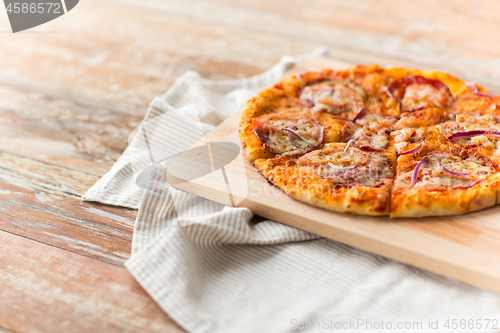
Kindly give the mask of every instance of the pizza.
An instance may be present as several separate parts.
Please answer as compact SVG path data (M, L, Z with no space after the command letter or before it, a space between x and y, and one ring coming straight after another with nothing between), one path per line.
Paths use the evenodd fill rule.
M404 68L383 68L373 63L340 71L328 69L315 72L304 72L288 76L252 97L243 107L239 128L241 144L247 158L267 180L291 197L309 204L338 212L377 216L388 215L393 218L456 215L478 210L498 204L500 199L500 97L486 91L483 87L460 79L442 71L426 71Z

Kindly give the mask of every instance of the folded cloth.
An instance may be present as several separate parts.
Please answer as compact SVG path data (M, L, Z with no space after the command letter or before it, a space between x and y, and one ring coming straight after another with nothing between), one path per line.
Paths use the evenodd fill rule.
M293 65L307 58L327 55L325 48L297 58L285 57L272 69L253 78L218 82L204 79L191 71L179 78L166 94L153 102L143 123L127 149L110 171L86 193L83 199L139 209L134 231L131 257L126 263L126 267L157 303L180 325L190 332L292 332L303 329L316 330L354 330L445 331L446 325L467 331L472 326L463 326L459 320L474 320L475 331L492 331L492 322L486 330L484 321L480 330L476 320L500 319L500 295L477 288L372 254L278 223L255 217L248 209L230 207L180 191L169 186L166 167L173 158L238 109L251 94L275 82ZM139 181L144 170L148 170L146 181ZM192 123L200 126L188 127L186 119L194 119Z

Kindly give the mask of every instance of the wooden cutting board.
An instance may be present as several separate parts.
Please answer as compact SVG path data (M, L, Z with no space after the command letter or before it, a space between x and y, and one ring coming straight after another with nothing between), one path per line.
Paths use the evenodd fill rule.
M358 248L474 285L500 292L500 206L460 216L422 218L390 219L386 217L376 217L360 216L338 213L314 207L291 198L268 182L247 160L240 148L238 133L239 113L223 122L198 145L207 147L206 142L213 142L208 145L211 159L207 162L206 156L198 149L184 155L169 166L169 178L172 185L179 189L228 205L248 208L255 214L347 244ZM302 63L291 71L314 70L325 68L343 69L351 65L327 59L316 59ZM208 163L215 171L193 179L193 173L187 165L199 166ZM218 144L214 142L227 142L233 144Z

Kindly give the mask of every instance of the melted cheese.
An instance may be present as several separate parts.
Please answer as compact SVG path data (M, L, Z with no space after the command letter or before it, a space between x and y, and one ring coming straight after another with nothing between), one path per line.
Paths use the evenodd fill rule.
M368 128L372 131L380 135L392 132L397 121L397 119L393 117L384 116L375 114L365 114L355 122L360 125Z
M427 155L428 160L419 171L418 175L417 182L414 186L415 189L424 189L428 191L447 191L452 189L467 188L472 186L483 180L490 174L496 173L494 168L482 165L470 159L466 160L454 155L446 153L434 153ZM409 189L413 170L398 176L398 185ZM466 173L471 174L466 176L455 175L448 172L441 168L440 164L445 168L453 172Z

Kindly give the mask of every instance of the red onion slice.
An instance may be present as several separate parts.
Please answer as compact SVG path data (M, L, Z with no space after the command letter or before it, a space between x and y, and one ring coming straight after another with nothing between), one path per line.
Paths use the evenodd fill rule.
M349 140L347 144L342 153L344 155L352 142L353 143L356 141L352 139L350 140Z
M390 90L390 86L392 85L390 85L385 88L385 91L390 98L391 98L399 104L400 102L392 93Z
M306 103L307 103L306 107L312 107L314 106L313 97L314 94L309 90L306 95L306 99L301 99Z
M402 153L397 153L396 156L398 157L403 155L412 154L417 152L421 150L423 146L421 143L419 146L409 151Z
M447 138L450 140L452 140L457 138L470 136L487 135L500 135L500 132L498 131L490 131L480 130L476 130L474 131L462 132L456 133Z
M363 106L360 111L355 115L352 121L352 122L356 122L356 120L360 118L364 115L365 109Z
M427 162L428 158L429 157L426 157L418 163L413 170L411 180L410 187L412 187L416 184L418 176L419 171L423 165Z
M295 73L295 77L299 80L302 85L305 85L306 84L302 77L300 72L296 72L298 73Z
M386 94L397 103L398 110L402 111L401 110L402 106L402 102L397 98L394 96L390 90L390 88L392 84L391 84L387 86L386 85L385 90Z
M474 94L481 96L488 97L495 97L495 94L489 93L484 93L479 91L475 85L475 83L473 82L465 82L466 86L470 88Z
M458 176L470 176L471 174L472 173L467 173L455 172L450 170L446 168L440 163L439 162L440 167L445 171L451 174Z
M309 144L307 141L302 138L299 134L292 130L287 128L283 128L282 130L286 131L289 139L297 148L298 148L302 147L300 145L293 137L294 136L302 141L307 142L305 143Z

